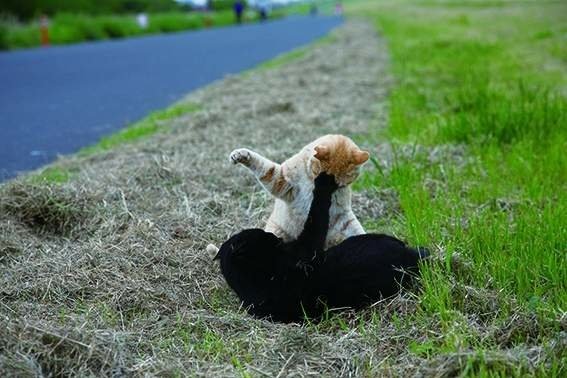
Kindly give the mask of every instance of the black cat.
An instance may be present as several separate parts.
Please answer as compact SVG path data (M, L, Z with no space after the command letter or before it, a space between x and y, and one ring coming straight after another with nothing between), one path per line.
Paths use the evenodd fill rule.
M263 318L270 318L274 321L288 322L320 317L326 308L346 307L359 308L396 293L400 288L411 282L411 274L418 273L418 260L426 256L426 250L413 250L397 239L386 235L369 234L352 237L327 251L323 251L329 222L329 210L333 193L338 187L333 177L324 173L316 177L313 200L305 226L297 240L286 243L271 233L258 229L245 230L233 236L222 245L215 259L220 259L221 271L230 287L235 291L250 314Z

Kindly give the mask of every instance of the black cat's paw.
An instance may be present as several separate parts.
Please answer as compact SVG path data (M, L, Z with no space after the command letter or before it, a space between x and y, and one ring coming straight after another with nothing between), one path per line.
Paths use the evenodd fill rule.
M324 172L322 172L316 177L314 181L315 185L315 190L324 191L328 191L332 192L336 190L338 188L338 184L336 183L334 175L330 175Z

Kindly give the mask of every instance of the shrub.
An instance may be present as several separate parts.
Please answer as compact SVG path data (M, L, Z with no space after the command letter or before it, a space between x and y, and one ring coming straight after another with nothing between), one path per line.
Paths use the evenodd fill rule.
M100 21L103 30L106 36L110 38L122 38L128 34L121 23L117 20L111 18L105 19Z
M117 17L98 17L97 21L107 37L110 38L120 38L128 36L140 34L143 32L137 24L133 18Z
M103 29L100 24L96 22L94 18L82 15L66 14L58 14L52 21L50 28L50 32L51 40L55 43L69 43L90 40L104 39L106 36Z
M8 40L7 38L8 30L5 26L0 24L0 49L7 49L8 47Z
M161 14L155 14L150 16L148 32L172 32L199 28L203 26L203 20L201 15L197 14L173 13L165 13Z
M228 10L232 10L233 8L234 0L213 0L212 2L212 6L213 10L217 11ZM245 7L247 7L247 3L248 2L244 1L245 5Z
M16 47L23 48L37 46L40 44L40 37L39 26L36 24L27 25L11 27L7 30L6 38L7 48L12 48Z
M213 26L224 26L233 24L235 22L235 18L232 12L233 11L218 11L220 12L215 12L211 14L210 18Z

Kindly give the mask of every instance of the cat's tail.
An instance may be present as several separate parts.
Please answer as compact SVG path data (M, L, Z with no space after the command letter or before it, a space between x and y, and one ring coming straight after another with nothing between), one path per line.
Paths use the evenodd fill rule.
M208 255L211 259L214 259L218 253L219 252L219 248L212 244L208 244L206 248L206 251Z

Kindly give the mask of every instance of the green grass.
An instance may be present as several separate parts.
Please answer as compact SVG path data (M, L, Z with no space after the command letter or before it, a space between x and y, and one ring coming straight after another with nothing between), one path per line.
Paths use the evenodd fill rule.
M133 142L154 134L162 129L165 121L200 110L200 106L193 103L179 103L163 110L155 111L143 119L113 134L102 138L98 143L81 149L78 153L83 156L109 150L117 146Z
M391 94L388 129L374 131L374 141L392 141L395 151L391 166L373 170L358 183L358 188L394 188L398 196L401 210L393 219L366 225L401 235L415 245L439 245L446 253L460 252L473 262L473 272L459 279L462 284L499 292L505 299L496 310L487 309L487 323L495 326L518 311L533 314L538 318L537 342L544 345L559 331L556 320L567 310L567 166L565 155L567 148L566 54L563 41L567 30L561 16L567 13L567 4L557 2L450 2L416 1L394 2L353 1L347 4L350 13L370 17L389 42L396 84ZM425 270L421 300L422 311L409 321L424 321L439 316L445 331L443 335L411 344L414 353L432 355L471 348L479 352L463 375L493 376L502 374L521 375L525 372L486 362L480 352L501 348L494 340L478 337L459 321L470 311L467 297L455 290L447 267L435 266ZM431 160L428 152L443 145L460 145L465 158L456 160L449 147L441 159ZM401 153L405 145L416 146L414 153ZM561 357L555 356L549 366L562 366ZM515 342L526 342L528 337L520 335ZM560 375L552 368L544 374Z
M71 179L73 175L73 171L62 167L58 167L49 167L43 170L39 173L30 177L31 181L34 183L43 183L45 182L53 184L62 184L67 182Z

